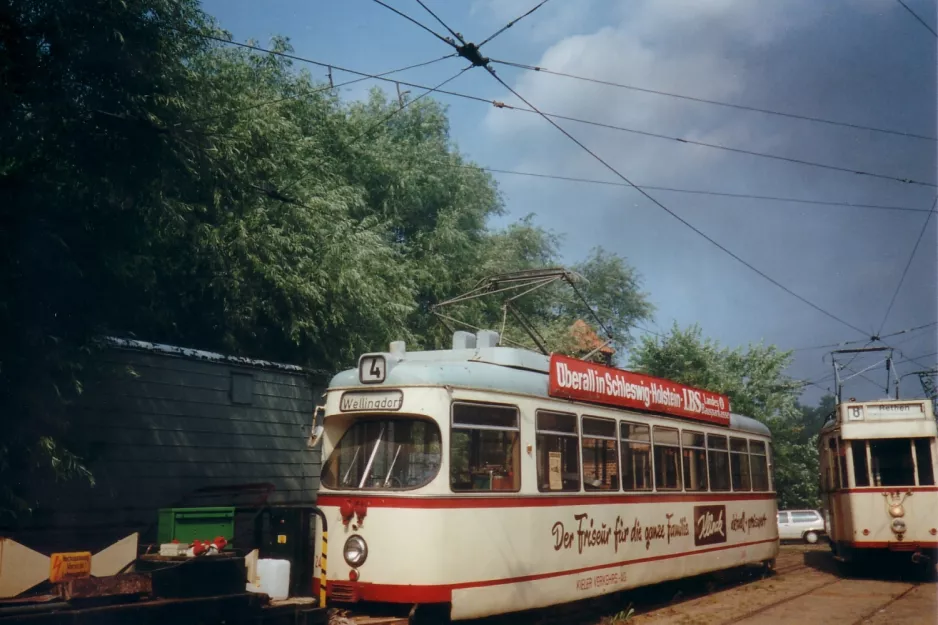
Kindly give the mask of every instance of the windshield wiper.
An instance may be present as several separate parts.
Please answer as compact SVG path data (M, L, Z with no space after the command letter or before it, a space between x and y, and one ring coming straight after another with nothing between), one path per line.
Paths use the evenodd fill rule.
M383 434L385 430L385 425L382 424L379 434L364 471L358 489L363 488L369 474L379 447L382 441Z
M349 475L352 469L354 468L356 460L361 448L359 446L356 450L352 460L349 465L348 469L343 477L342 482L344 484L349 484Z
M398 446L391 464L389 467L388 472L383 485L385 487L387 487L390 479L392 475L393 469L400 452L403 445L399 444Z

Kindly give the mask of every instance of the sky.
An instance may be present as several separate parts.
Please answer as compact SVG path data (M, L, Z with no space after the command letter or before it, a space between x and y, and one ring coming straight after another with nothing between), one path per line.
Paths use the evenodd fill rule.
M625 258L641 274L643 289L656 308L654 322L643 326L657 332L698 323L706 336L732 348L762 342L797 351L789 375L811 381L833 377L828 348L802 349L848 341L862 348L872 337L938 322L938 215L925 212L936 204L937 141L748 111L535 72L492 63L498 76L541 111L645 132L846 168L847 173L562 120L556 122L635 185L912 208L906 211L769 201L645 189L650 196L701 232L695 232L633 188L495 174L508 212L491 225L496 228L533 213L538 224L563 235L563 261L573 265L598 245ZM894 0L552 0L481 48L487 57L646 89L929 137L938 137L936 37ZM288 36L298 55L363 72L378 73L440 57L452 51L443 41L371 0L204 0L202 7L238 40L267 44L273 35ZM448 107L453 144L473 163L489 168L627 183L539 116L436 93ZM425 4L467 41L479 42L537 4L537 0L425 0ZM935 325L883 339L894 348L899 374L935 366L938 338ZM446 89L516 105L523 103L479 67L448 83ZM433 87L468 65L458 57L395 75L402 80ZM870 400L884 396L885 368L880 365L845 384L844 395ZM384 0L442 35L445 29L414 0ZM932 29L938 29L935 0L904 0ZM701 233L828 314L807 305L718 248ZM393 92L394 85L368 81L341 90L346 99L362 98L375 84ZM802 401L813 403L832 385L828 378L807 389ZM874 365L884 354L862 354L849 364L857 372ZM902 397L922 396L917 377L903 378ZM856 174L855 170L926 183L914 184ZM890 303L907 265L908 269L891 310ZM335 70L336 83L355 78ZM323 69L309 66L312 75L326 77Z

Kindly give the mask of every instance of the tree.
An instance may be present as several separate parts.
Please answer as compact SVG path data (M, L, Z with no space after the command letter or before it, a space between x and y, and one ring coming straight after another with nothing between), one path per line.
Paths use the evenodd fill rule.
M695 325L683 331L675 325L664 338L645 337L632 353L630 366L635 370L728 395L734 412L755 418L768 426L773 436L773 463L775 486L780 508L801 507L816 507L819 503L818 489L819 469L815 433L805 439L802 408L796 401L801 387L783 374L791 360L791 352L781 352L773 346L749 345L746 350L721 347L717 342L703 338L701 329Z
M819 434L821 429L828 419L834 413L836 406L836 398L830 394L826 394L820 398L818 406L812 407L799 404L799 408L801 412L799 439L802 442L807 442Z
M0 436L0 512L17 499L15 485L39 469L64 477L88 474L85 452L70 435L68 408L96 376L98 337L117 334L335 370L397 338L433 347L450 339L428 312L432 305L460 293L489 273L558 263L557 238L528 219L495 231L487 223L505 210L491 176L468 163L450 140L446 109L428 97L405 107L376 90L365 102L348 104L282 56L230 48L206 37L227 38L192 0L123 0L109 3L63 0L23 0L3 5L0 34L0 193L0 413L5 417ZM651 313L634 271L620 258L599 250L577 268L590 280L582 288L598 302L597 313L626 342L630 323ZM527 313L554 333L569 326L580 314L571 295L548 290L522 302ZM501 319L499 307L481 303L467 310L470 323L492 327ZM289 53L289 41L276 37L269 46Z

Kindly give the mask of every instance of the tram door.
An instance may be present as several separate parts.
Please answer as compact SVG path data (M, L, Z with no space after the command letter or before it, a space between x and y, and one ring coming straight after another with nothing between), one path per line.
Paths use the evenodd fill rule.
M834 494L840 482L837 440L833 435L821 440L820 469L822 508L828 536L833 542L839 537L838 518Z

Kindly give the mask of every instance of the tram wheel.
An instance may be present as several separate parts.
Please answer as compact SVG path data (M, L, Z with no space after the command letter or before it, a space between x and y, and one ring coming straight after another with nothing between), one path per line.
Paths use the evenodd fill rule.
M811 531L805 533L804 538L805 542L812 545L817 543L819 538L817 532Z

